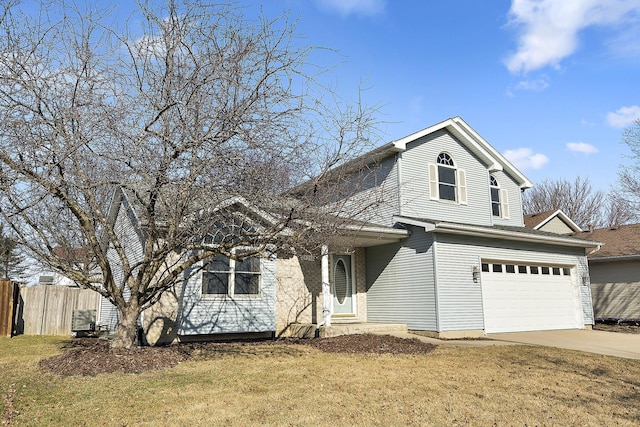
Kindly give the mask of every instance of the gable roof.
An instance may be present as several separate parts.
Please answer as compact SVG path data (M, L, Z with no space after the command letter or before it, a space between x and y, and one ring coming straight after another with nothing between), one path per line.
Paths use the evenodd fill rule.
M444 129L451 133L462 144L487 164L489 172L504 171L516 180L521 189L529 188L533 186L532 182L527 178L510 162L496 150L483 138L460 117L454 117L392 142L393 147L398 151L405 151L407 144L425 136Z
M589 255L589 261L607 261L622 260L640 258L640 224L630 224L616 227L603 228L575 234L575 237L592 239L600 241L605 244L599 251Z
M505 171L514 179L521 189L527 189L533 186L532 182L525 176L510 162L496 150L461 118L457 116L446 120L404 137L381 146L336 167L329 171L329 175L338 171L346 173L360 169L395 154L406 150L408 144L430 134L443 130L450 132L456 139L485 163L490 172ZM286 193L295 194L311 184L313 180L310 180L296 186Z
M407 237L410 233L404 229L384 226L354 219L340 218L338 228L341 240L348 242L356 246L365 247L375 246L398 241ZM251 203L241 196L230 196L208 212L212 214L228 209L250 215L270 226L278 225L287 217L289 210L282 206L277 207L265 202L265 206L259 207ZM130 219L133 231L137 234L140 241L144 242L145 236L144 232L145 222L139 219L142 207L131 201L135 199L123 189L119 187L114 192L109 212L109 221L114 225L120 209L125 209L125 213ZM291 225L282 228L277 232L282 236L290 236L294 233L292 226L313 227L313 218L307 219L299 218L292 221ZM107 237L105 233L102 237L102 244L108 245Z
M582 232L583 230L562 211L558 209L534 214L524 215L524 221L525 227L537 230L543 229L544 225L557 218L564 222L573 232Z

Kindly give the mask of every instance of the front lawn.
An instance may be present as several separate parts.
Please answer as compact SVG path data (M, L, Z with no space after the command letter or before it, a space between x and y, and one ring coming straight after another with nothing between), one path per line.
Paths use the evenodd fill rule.
M215 351L202 351L195 357L172 368L136 374L100 374L96 376L60 376L40 370L38 360L60 353L67 344L57 337L0 338L0 410L5 425L46 425L51 426L94 425L120 426L245 425L438 425L640 425L640 361L548 348L515 345L469 348L442 346L427 354L346 354L326 353L308 346L293 345L221 346Z

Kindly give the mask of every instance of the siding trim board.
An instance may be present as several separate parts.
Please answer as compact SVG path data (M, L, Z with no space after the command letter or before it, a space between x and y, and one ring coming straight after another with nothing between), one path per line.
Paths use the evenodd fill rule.
M439 285L438 280L438 269L437 256L438 248L437 250L438 242L434 239L432 246L433 277L434 287L435 306L436 314L435 318L436 322L436 331L441 331L441 320L440 300L438 292Z

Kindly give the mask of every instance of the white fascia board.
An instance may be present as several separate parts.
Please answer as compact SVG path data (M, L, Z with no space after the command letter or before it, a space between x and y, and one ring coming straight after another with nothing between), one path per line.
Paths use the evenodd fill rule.
M506 230L494 229L489 229L467 225L440 222L442 223L437 223L434 231L452 234L471 235L480 237L497 238L503 238L509 240L542 243L547 243L564 246L590 248L599 248L602 244L601 242L584 240L559 236L534 235L525 233L514 232Z
M487 145L489 144L478 136L477 140L473 137L464 129L459 125L461 118L457 117L454 119L448 119L405 137L395 141L393 143L397 148L402 151L406 150L407 144L425 136L446 128L455 136L460 139L461 142L475 153L487 164L487 168L492 171L502 170L502 166L494 157L477 142L481 140ZM470 128L466 125L465 128Z
M405 151L407 144L418 139L445 128L449 130L455 136L468 148L486 163L489 172L493 172L506 170L509 174L515 178L520 188L529 188L533 186L532 182L496 150L460 117L454 117L397 140L392 143L399 151Z
M475 139L477 143L489 152L492 158L497 159L497 162L502 165L503 168L518 181L520 188L530 188L534 185L526 176L519 171L516 167L494 148L472 128L460 117L456 117L451 120L465 129L471 139Z
M582 232L583 230L562 211L558 209L552 214L534 228L537 230L542 228L546 224L552 220L553 218L558 217L562 220L575 232Z
M448 126L452 133L456 136L474 153L481 159L485 161L489 172L503 171L503 166L498 159L486 148L491 148L487 141L483 139L467 125L464 122L460 117L457 117L451 120L451 124Z
M346 225L340 228L350 231L354 231L359 233L376 234L381 234L401 238L407 237L409 234L408 230L386 227L370 225Z
M278 220L274 216L250 203L242 196L232 196L222 202L212 209L212 212L215 212L219 210L224 209L233 205L238 204L242 205L253 212L264 220L271 225L277 224Z

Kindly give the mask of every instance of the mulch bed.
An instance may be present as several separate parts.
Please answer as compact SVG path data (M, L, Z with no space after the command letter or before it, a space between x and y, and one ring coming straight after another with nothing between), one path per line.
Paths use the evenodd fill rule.
M289 338L272 341L213 343L182 343L161 347L134 347L130 349L111 349L107 340L88 338L73 339L62 354L40 361L40 368L64 376L78 375L83 376L92 376L104 373L138 373L172 367L191 358L196 354L211 353L227 353L231 349L237 349L245 346L266 345L280 346L285 345L305 345L313 347L324 352L335 353L360 354L425 354L434 350L437 346L414 339L406 339L385 335L360 334L362 335L347 335L328 338L304 339Z
M599 330L603 331L624 333L635 334L640 334L640 326L638 326L627 324L614 324L596 323L593 327L594 330Z

